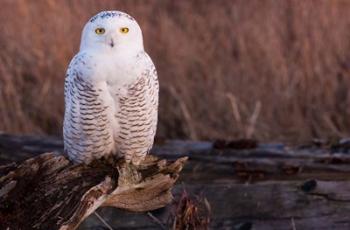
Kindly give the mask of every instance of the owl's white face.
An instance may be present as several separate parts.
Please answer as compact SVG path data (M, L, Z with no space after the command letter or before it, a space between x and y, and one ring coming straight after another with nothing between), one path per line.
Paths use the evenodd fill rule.
M128 54L126 53L134 54L139 52L143 50L143 43L142 32L138 24L132 17L125 13L118 11L103 11L91 18L84 28L81 41L80 48L81 51L86 50L90 50L100 52L111 53Z

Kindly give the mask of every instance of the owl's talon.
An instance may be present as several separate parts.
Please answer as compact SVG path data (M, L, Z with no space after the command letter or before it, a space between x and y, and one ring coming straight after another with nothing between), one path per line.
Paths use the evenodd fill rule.
M137 184L142 180L141 175L138 171L136 166L131 163L127 163L118 168L119 174L119 180L118 184L128 185L133 184Z

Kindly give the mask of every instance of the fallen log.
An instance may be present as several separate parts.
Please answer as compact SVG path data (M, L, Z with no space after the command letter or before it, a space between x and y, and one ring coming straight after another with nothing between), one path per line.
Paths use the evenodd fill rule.
M1 229L56 229L65 230L76 229L82 221L98 208L104 206L108 206L135 212L145 212L163 207L172 201L171 190L180 173L187 159L183 157L171 162L149 155L133 173L125 173L126 163L122 159L116 162L96 161L89 165L80 164L74 165L62 155L51 153L46 153L20 163L13 163L0 167L0 217Z
M345 230L350 229L350 148L349 141L328 145L318 143L305 146L286 146L282 144L240 143L236 149L238 143L221 143L186 141L167 141L157 144L151 153L158 157L175 160L187 155L189 159L181 172L180 182L175 185L173 191L175 201L180 199L185 189L190 196L206 198L211 213L209 225L211 229L260 229L264 230L277 229L287 230L294 229L317 229L326 230L330 229ZM5 136L0 137L0 159L7 162L35 156L34 154L46 151L62 151L62 143L59 139L27 137ZM97 211L113 229L163 229L145 213L126 212L122 209L103 207ZM171 226L177 216L177 207L175 203L151 212L158 222L167 227ZM79 230L88 230L105 229L99 219L93 214L80 225ZM17 153L12 155L8 153Z

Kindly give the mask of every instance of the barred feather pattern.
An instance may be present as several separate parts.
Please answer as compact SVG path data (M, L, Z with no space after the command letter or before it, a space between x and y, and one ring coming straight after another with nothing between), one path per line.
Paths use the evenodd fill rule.
M88 163L96 158L100 158L111 152L113 143L113 139L110 131L107 110L108 108L99 97L99 91L92 85L83 80L76 72L71 76L67 76L65 83L65 89L66 109L64 123L64 139L65 151L71 159L77 162L84 162Z
M156 130L158 115L158 95L159 87L156 70L152 62L146 53L139 54L139 59L146 60L146 67L142 74L131 83L110 89L107 82L99 85L92 84L84 77L84 73L79 70L79 66L83 65L84 69L89 68L89 64L85 63L88 58L83 55L77 55L68 69L65 84L65 107L64 129L63 128L65 151L70 159L78 163L89 163L93 160L113 154L119 157L125 157L126 161L137 165L141 162L152 147ZM105 99L112 98L112 104Z
M137 165L141 162L152 147L156 131L158 114L158 94L159 88L156 70L152 64L152 68L147 70L142 75L134 84L128 86L127 96L115 95L119 98L120 112L115 115L116 119L119 121L120 131L116 137L116 145L117 143L119 153L124 156L126 161Z

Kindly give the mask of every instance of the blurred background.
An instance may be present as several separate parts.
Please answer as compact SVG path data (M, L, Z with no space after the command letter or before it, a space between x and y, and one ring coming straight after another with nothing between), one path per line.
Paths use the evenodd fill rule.
M0 17L1 24L0 43L0 130L8 133L61 135L64 108L63 87L66 68L73 55L78 52L81 30L90 17L102 10L120 10L131 14L139 23L143 30L145 47L155 63L158 71L161 89L160 94L160 119L157 138L218 139L256 138L263 141L281 141L296 143L316 138L342 137L350 135L350 16L350 0L287 0L283 1L265 0L222 0L218 1L200 0L185 1L155 0L140 1L134 0L121 1L113 0L1 0Z

